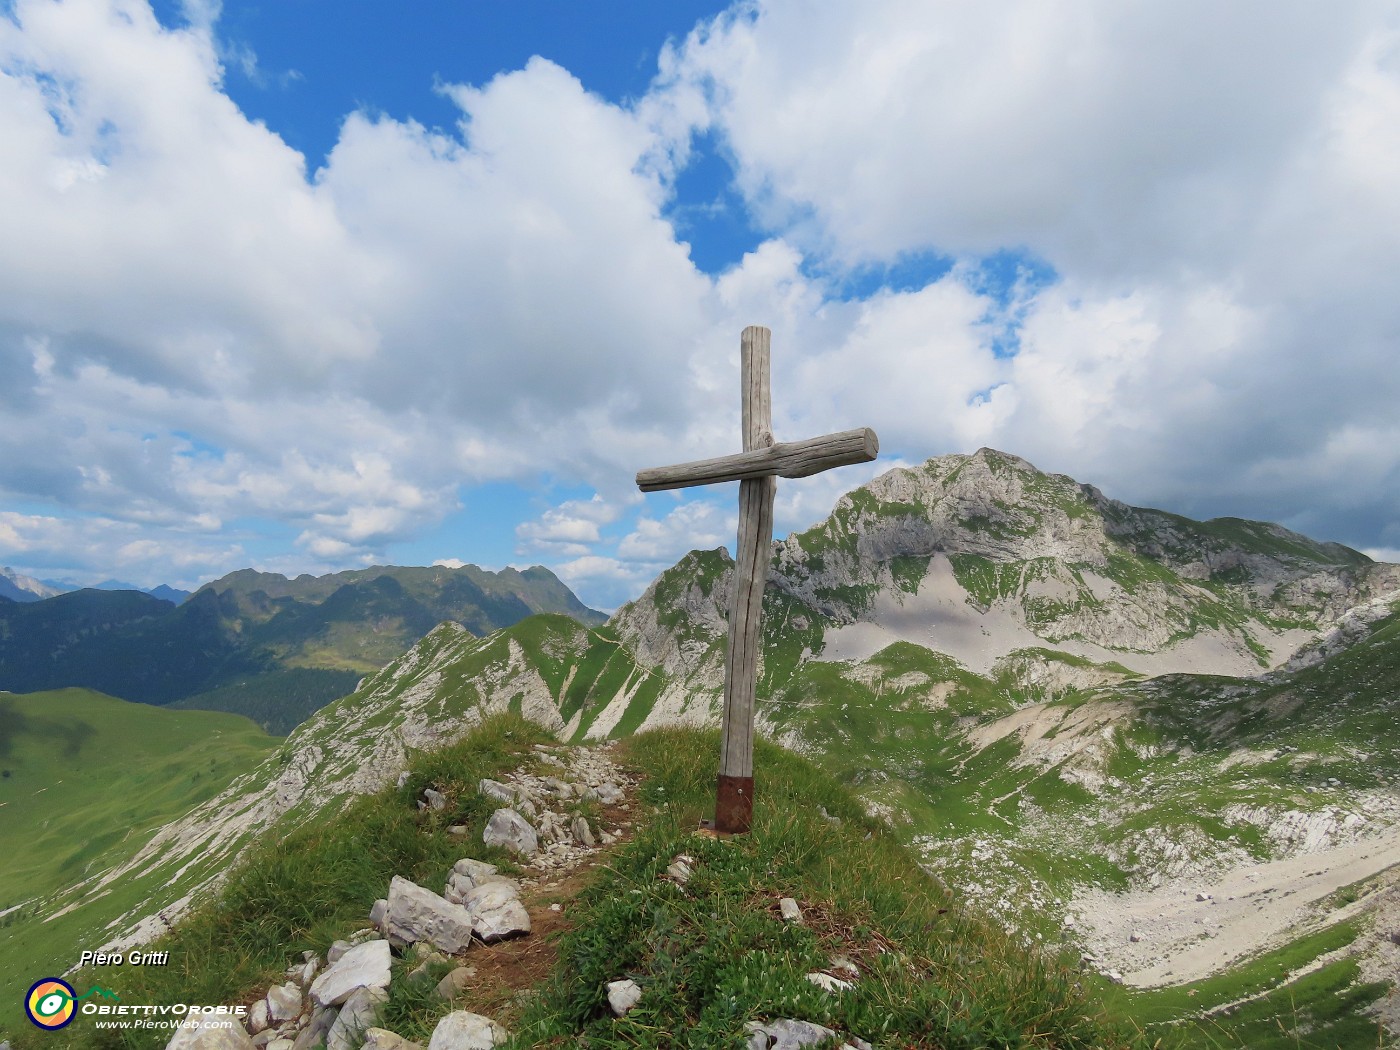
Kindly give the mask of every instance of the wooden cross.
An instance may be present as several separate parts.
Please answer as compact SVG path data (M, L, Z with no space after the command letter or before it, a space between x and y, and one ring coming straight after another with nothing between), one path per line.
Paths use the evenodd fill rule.
M760 638L762 600L770 559L776 477L801 478L843 465L873 461L878 453L878 438L872 429L862 428L791 443L776 443L771 432L770 375L770 330L750 325L741 335L741 372L743 453L641 471L635 476L641 491L655 491L740 480L738 539L726 656L721 751L714 828L723 834L748 832L752 819L754 706Z

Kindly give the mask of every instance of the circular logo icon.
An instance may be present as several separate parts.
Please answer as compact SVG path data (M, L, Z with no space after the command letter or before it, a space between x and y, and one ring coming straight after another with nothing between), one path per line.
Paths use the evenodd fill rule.
M28 1017L36 1026L48 1030L56 1030L64 1027L72 1021L75 1014L75 992L71 985L60 979L51 977L42 979L31 986L25 1000L25 1007Z

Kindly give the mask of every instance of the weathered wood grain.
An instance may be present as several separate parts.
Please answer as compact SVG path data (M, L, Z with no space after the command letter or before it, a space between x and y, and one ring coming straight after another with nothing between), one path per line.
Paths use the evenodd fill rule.
M770 476L741 480L738 537L726 657L720 777L752 777L754 710L763 595L770 559L776 480ZM743 441L746 452L771 444L770 357L769 330L753 326L745 329L741 338L741 373Z
M835 467L873 461L879 454L878 436L869 428L859 428L801 441L778 443L732 455L643 470L636 475L636 482L642 491L657 491L756 478L777 476L792 479L806 477Z

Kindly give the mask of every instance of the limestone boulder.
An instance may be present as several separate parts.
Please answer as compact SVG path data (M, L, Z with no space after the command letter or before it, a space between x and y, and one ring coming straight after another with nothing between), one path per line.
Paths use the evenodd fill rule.
M789 1019L779 1019L764 1023L750 1021L745 1024L750 1050L798 1050L802 1047L817 1045L829 1045L831 1041L837 1038L837 1033L831 1029L813 1022ZM840 1044L839 1050L871 1050L870 1045L863 1040L854 1038Z
M449 1001L459 996L470 987L471 983L477 972L475 967L462 966L453 970L442 978L435 988L435 993L441 998Z
M454 903L399 876L395 876L391 883L385 922L386 935L392 940L404 944L426 941L441 951L451 954L459 953L470 946L473 926L473 915L463 905Z
M489 846L500 846L518 854L529 855L534 854L539 848L537 832L515 809L503 808L495 811L489 820L483 835L483 842Z
M359 988L388 988L390 981L391 951L389 943L383 939L365 942L350 949L311 984L310 993L313 1002L320 1007L340 1006Z
M365 1031L365 1039L362 1050L423 1050L422 1045L406 1039L386 1029L373 1027Z
M278 1025L295 1018L302 1012L303 1002L301 987L297 983L289 982L282 985L273 987L269 989L264 1001L267 1011L267 1018L270 1025Z
M339 1012L337 1007L330 1006L316 1009L311 1016L308 1024L297 1035L293 1045L293 1050L310 1050L323 1044L327 1033L333 1024Z
M529 933L531 929L531 921L528 913L519 898L519 892L514 884L505 882L490 882L471 889L465 896L464 905L470 912L473 932L484 942L489 943Z
M430 1040L428 1050L489 1050L509 1039L509 1032L488 1017L466 1011L454 1011L441 1019L436 1027Z
M167 1043L166 1050L254 1050L254 1045L249 1035L240 1023L229 1024L230 1016L202 1015L197 1019L188 1020L189 1027L181 1027Z
M355 991L345 1002L326 1036L326 1050L358 1050L362 1044L364 1033L373 1026L383 1005L388 999L388 989L364 987Z
M612 981L607 984L607 996L610 1008L615 1016L623 1016L641 1000L642 994L641 988L631 979Z

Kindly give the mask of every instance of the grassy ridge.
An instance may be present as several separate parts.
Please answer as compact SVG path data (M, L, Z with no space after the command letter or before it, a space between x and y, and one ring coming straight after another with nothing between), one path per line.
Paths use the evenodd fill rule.
M572 931L563 939L557 972L535 996L484 1007L517 1031L512 1046L575 1045L586 1034L592 1046L739 1046L746 1020L806 1017L886 1047L1043 1047L1110 1048L1145 1046L1129 1022L1111 1020L1074 971L971 914L926 876L888 833L864 819L855 798L810 763L768 744L759 747L760 792L753 835L725 843L696 839L690 832L709 800L716 743L713 732L667 731L640 735L626 745L624 761L644 778L637 834L568 910ZM359 798L341 813L255 845L219 892L152 948L171 953L168 967L79 972L72 980L80 991L98 982L115 989L125 1003L245 1002L282 976L287 965L358 928L394 873L434 886L462 854L484 855L478 834L494 804L475 794L476 781L530 761L529 745L546 739L537 727L506 713L492 718L455 747L415 758L405 787ZM448 1005L429 994L441 967L412 982L409 959L396 961L391 998L380 1023L423 1045ZM100 1031L81 1018L59 1034L10 1028L16 1049L162 1046L162 1035ZM832 998L805 980L805 973L830 966L833 953L846 954L863 973L855 992ZM607 1015L602 982L629 975L646 987L644 1004L620 1022ZM694 879L685 890L657 876L682 849L698 858ZM778 921L775 901L786 894L802 901L807 921L797 928ZM430 782L448 794L445 812L422 814L413 799ZM452 823L470 825L469 845L445 832ZM835 824L816 815L819 805L841 820Z
M0 696L0 857L4 858L0 886L0 990L0 1027L23 1022L19 1009L20 993L40 976L61 972L76 962L81 949L97 947L106 935L99 932L104 924L137 905L160 886L140 880L116 883L59 918L45 920L60 904L52 896L66 886L94 884L115 862L131 856L160 827L220 791L236 776L252 768L277 743L243 717L209 712L179 712L123 701L79 688L43 693Z
M807 1019L888 1048L1146 1047L1131 1023L1110 1018L1064 961L1038 951L969 912L925 875L890 834L865 819L853 797L818 768L785 750L760 742L755 761L759 774L754 827L750 835L721 842L695 836L692 829L710 805L717 733L663 729L628 740L626 754L647 776L642 797L655 809L650 820L583 896L562 944L558 971L523 1019L513 1046L742 1047L746 1020ZM831 996L806 979L807 973L831 968L833 956L846 956L862 973L850 992ZM620 1020L606 1006L605 982L631 976L645 989L641 1004ZM660 876L679 852L696 858L694 874L684 887ZM782 896L797 898L804 909L803 924L786 924L776 914ZM840 822L820 817L819 806Z

